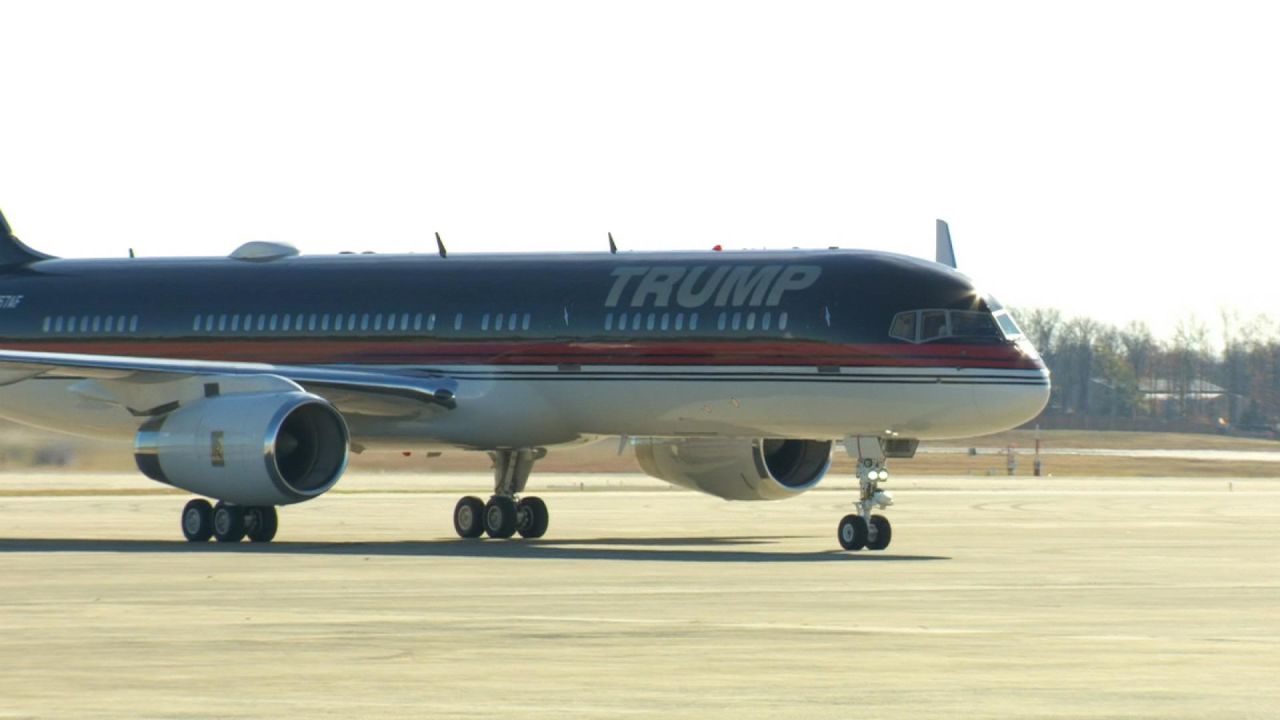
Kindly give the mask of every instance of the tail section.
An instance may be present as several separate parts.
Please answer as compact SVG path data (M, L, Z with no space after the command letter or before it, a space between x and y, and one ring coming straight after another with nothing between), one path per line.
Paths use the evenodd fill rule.
M23 266L41 260L50 259L53 257L31 249L14 236L11 229L2 212L0 212L0 269L6 269Z
M957 267L948 224L944 221L938 218L936 230L936 262L953 268Z

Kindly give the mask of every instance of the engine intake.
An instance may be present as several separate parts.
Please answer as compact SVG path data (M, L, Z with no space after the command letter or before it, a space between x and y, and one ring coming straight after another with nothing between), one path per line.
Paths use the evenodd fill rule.
M730 500L777 500L793 497L814 487L824 476L830 465L832 441L777 439L740 440L732 439L695 439L691 440L640 440L635 447L637 459L645 473L670 483Z
M323 494L335 485L348 463L349 433L343 416L323 398L303 392L230 395L209 398L152 419L143 425L135 439L135 459L140 470L152 479L203 495L242 505L281 505L305 501Z

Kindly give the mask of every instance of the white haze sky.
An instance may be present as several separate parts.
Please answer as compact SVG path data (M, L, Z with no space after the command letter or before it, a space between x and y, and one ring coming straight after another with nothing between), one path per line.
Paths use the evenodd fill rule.
M1142 318L1164 335L1191 312L1213 325L1222 307L1280 319L1280 237L1275 216L1280 195L1280 12L1265 3L920 2L828 3L585 2L0 2L0 206L23 241L61 257L224 254L248 239L283 240L311 253L343 250L434 251L432 231L441 231L451 251L605 250L608 230L625 250L861 246L932 257L935 216L951 221L960 266L1008 305L1049 305L1119 324Z

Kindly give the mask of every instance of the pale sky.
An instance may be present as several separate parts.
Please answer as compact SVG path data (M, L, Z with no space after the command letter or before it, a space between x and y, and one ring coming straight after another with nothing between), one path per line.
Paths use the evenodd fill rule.
M225 254L247 239L283 240L311 253L358 250L431 252L437 229L452 251L606 250L609 230L625 250L857 246L932 257L935 216L950 220L960 267L1009 305L1051 305L1118 324L1142 318L1164 333L1191 311L1210 321L1224 307L1280 319L1280 235L1275 218L1280 192L1280 12L1265 3L599 2L0 2L0 207L26 243L62 257Z

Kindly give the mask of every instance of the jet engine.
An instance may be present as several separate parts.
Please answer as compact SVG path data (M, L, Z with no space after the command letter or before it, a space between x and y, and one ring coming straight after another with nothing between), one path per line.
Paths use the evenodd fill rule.
M224 395L204 399L151 419L140 428L135 441L135 459L140 470L150 478L195 493L241 505L260 506L292 504L317 497L334 486L347 466L350 436L343 416L323 398L302 391Z
M729 500L777 500L793 497L812 488L822 479L830 465L832 441L777 439L738 440L730 439L692 439L688 440L638 440L634 450L644 472L667 482Z

